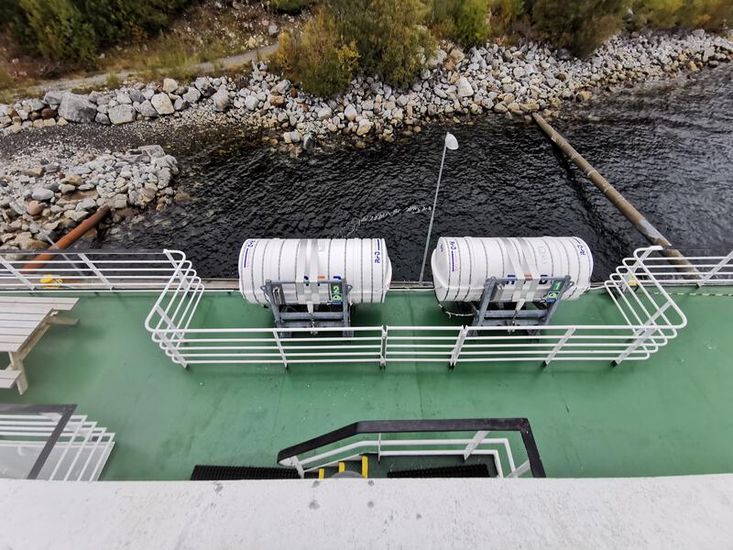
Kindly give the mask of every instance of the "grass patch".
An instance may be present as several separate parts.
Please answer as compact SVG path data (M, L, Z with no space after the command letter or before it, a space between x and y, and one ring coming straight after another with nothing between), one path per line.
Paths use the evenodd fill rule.
M106 78L105 85L108 89L113 89L121 87L122 82L118 75L113 72L109 72Z

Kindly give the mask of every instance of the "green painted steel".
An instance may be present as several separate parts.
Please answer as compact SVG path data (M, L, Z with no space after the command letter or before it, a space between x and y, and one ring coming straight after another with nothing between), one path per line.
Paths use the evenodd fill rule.
M403 363L380 371L377 365L293 365L287 372L279 365L192 366L188 371L172 364L152 342L142 325L154 296L101 295L83 297L73 312L80 320L78 327L53 326L25 362L30 388L22 397L7 389L0 394L0 401L27 403L78 403L78 411L117 433L117 444L103 478L109 480L187 479L196 463L274 466L277 450L357 420L528 416L549 477L641 476L730 472L733 468L733 298L695 295L675 296L690 322L675 340L648 361L625 363L616 368L600 363L557 363L544 370L537 364L458 365L452 373L445 365ZM446 320L430 292L390 292L386 304L356 307L354 324L429 325L460 323L460 319ZM206 295L197 314L199 326L271 326L273 316L266 310L245 304L238 294ZM552 324L611 322L617 318L611 301L599 292L561 306Z

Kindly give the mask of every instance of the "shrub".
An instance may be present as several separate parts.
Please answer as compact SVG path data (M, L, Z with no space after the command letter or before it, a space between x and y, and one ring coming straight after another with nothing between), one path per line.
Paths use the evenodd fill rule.
M11 27L17 39L45 57L56 60L76 60L89 63L100 49L120 42L132 36L143 37L164 27L171 17L194 0L0 0L0 20Z
M489 26L487 21L488 13L488 4L487 0L462 0L459 4L455 16L455 28L454 39L466 47L476 46L485 43L489 35Z
M535 28L543 37L549 39L555 46L568 48L576 55L587 55L600 45L609 37L621 29L623 22L623 16L627 7L627 0L536 0L531 13L532 21Z
M515 26L520 20L525 19L527 14L524 0L494 0L490 6L490 25L492 34L496 36L504 35L513 31Z
M717 30L725 28L733 23L733 3L729 0L637 0L633 6L636 26L651 26L659 28L687 27L694 28L700 27L709 30Z
M423 66L425 61L434 52L435 40L424 24L428 12L421 0L326 0L326 5L338 23L344 42L348 44L353 43L359 55L360 67L368 74L375 74L395 85L405 85L412 82Z
M35 46L42 55L50 59L78 59L84 62L88 62L94 58L96 48L94 31L90 24L84 21L81 13L71 0L20 0L19 5L23 12L23 16L28 26L28 30L36 40Z
M283 72L292 80L301 84L305 91L324 97L330 96L345 89L352 79L358 57L354 43L344 44L341 40L336 19L327 11L321 8L314 17L306 23L300 35L294 37L288 33L280 34L280 46L271 61L274 68Z
M438 35L452 39L466 47L470 47L482 44L486 41L489 35L488 12L488 0L432 0L430 8L430 26Z

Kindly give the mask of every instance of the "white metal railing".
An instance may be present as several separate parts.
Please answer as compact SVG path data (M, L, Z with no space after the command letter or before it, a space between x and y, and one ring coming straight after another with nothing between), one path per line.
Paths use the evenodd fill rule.
M733 285L733 250L724 256L684 256L684 266L679 260L663 256L659 253L661 249L650 248L645 250L642 260L648 272L652 274L655 281L664 286L693 286L698 287L716 285L720 286ZM654 283L636 270L638 260L634 258L623 260L630 273L630 281L637 284L650 285Z
M420 465L436 464L431 457L457 457L460 463L467 461L472 457L490 457L488 464L485 458L479 458L478 464L494 465L497 477L519 477L529 472L534 477L545 477L544 468L528 418L482 418L477 419L396 420L359 421L278 451L277 461L280 465L296 469L302 479L307 473L334 467L340 463L360 461L366 455L375 456L380 463L384 457L420 457L430 459ZM409 460L406 465L403 461L392 462L386 467L405 465L415 468L415 460ZM514 449L527 459L516 465Z
M659 247L635 250L633 257L624 261L603 285L616 307L617 321L606 324L530 326L536 334L529 334L523 329L511 332L505 327L437 326L388 326L352 327L353 336L343 336L343 327L320 328L315 336L310 328L200 328L190 326L205 288L189 261L183 258L148 315L145 325L153 339L174 362L185 367L192 364L250 364L277 363L286 367L291 364L374 363L383 367L390 363L443 362L453 367L460 363L522 362L589 361L621 362L646 359L670 341L687 322L684 314L647 267L645 261L651 251L657 251ZM643 286L634 282L639 278L646 280ZM294 337L284 338L283 333L292 333Z
M123 252L117 251L86 251L48 250L44 251L0 251L0 292L71 291L75 292L94 291L141 291L152 290L159 291L167 286L178 266L185 261L185 254L176 250Z
M384 457L422 457L453 456L462 458L464 461L473 456L487 456L492 458L497 470L498 477L520 477L530 471L529 459L516 466L509 439L505 437L489 437L489 431L482 430L476 432L473 436L464 438L430 438L424 437L417 439L389 439L391 434L366 434L363 439L349 443L341 443L335 447L306 457L295 456L279 461L282 466L296 468L302 478L306 473L337 466L339 462L359 462L362 455L372 454L380 461Z
M114 433L81 415L72 415L67 422L46 459L36 479L72 481L97 481L114 446ZM59 414L0 414L0 477L25 478L31 461L35 461L59 424Z

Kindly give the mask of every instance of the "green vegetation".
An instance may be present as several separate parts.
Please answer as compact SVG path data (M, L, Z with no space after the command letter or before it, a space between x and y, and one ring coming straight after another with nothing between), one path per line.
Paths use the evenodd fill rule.
M648 26L658 28L672 28L677 27L700 28L715 31L733 25L733 2L729 0L636 0L632 6L635 17L635 25L639 27Z
M470 47L485 43L489 36L490 30L488 19L489 15L489 0L432 0L430 22L430 27L438 36L448 38L457 42L466 47Z
M341 43L337 22L331 13L323 9L319 9L314 18L306 23L302 33L295 37L283 32L280 38L280 46L272 61L273 65L285 73L293 80L301 83L306 91L322 96L329 96L344 89L352 78L359 57L354 42L346 44Z
M174 15L193 0L148 0L141 2L137 0L3 0L0 10L0 21L9 26L18 41L49 60L77 60L83 64L91 64L101 50L129 38L140 40L151 33L164 27Z
M627 0L537 0L534 4L531 14L534 30L557 46L567 48L577 55L587 55L599 46L609 37L620 30L623 24L623 16L628 7Z
M395 85L405 85L412 81L423 65L425 59L433 53L436 42L428 29L423 25L427 14L424 5L418 0L325 0L314 20L303 28L302 32L295 36L285 33L281 36L281 46L274 63L291 79L302 84L304 90L321 95L331 95L344 89L348 84L357 68L368 74L374 74Z

